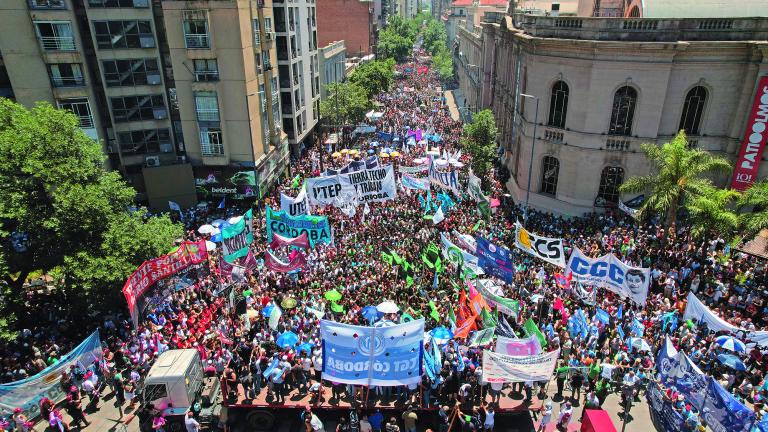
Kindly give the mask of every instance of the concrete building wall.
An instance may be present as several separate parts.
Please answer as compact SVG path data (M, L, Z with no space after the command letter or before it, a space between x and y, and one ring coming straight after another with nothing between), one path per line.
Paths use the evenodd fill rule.
M624 171L623 178L647 174L650 167L640 148L641 143L665 143L678 132L686 96L693 87L700 86L707 90L699 129L689 137L690 144L734 160L737 156L758 78L768 73L763 44L751 40L765 38L766 32L745 34L740 42L738 31L710 38L728 38L732 40L658 42L650 24L643 36L647 41L630 40L618 35L615 40L565 39L549 36L553 30L544 30L553 18L527 17L525 29L514 28L508 16L499 23L485 23L483 37L483 104L494 110L500 130L499 142L505 151L503 159L512 176L507 185L517 202L524 202L527 190L531 153L533 157L531 176L531 206L576 215L615 204L601 199L601 177L605 167L619 167ZM629 135L611 135L610 125L616 90L627 85L638 93ZM550 125L553 86L560 81L568 85L567 111L564 125ZM542 186L544 157L555 157L560 163L555 194L546 193ZM681 28L697 28L696 22L657 22L668 30L677 24ZM767 28L764 21L734 23L734 28ZM614 25L610 19L595 19L588 22L591 29L604 25ZM684 32L669 38L683 41L689 37ZM760 170L760 178L768 174L768 166L764 164ZM537 118L535 99L520 94L533 95L539 102ZM539 30L539 36L529 34L534 26ZM722 185L730 179L723 177L716 179Z
M344 41L335 41L319 49L319 56L321 85L320 90L321 96L321 100L325 100L327 96L328 92L327 88L329 84L343 82L346 78L346 50Z
M335 41L343 40L350 56L357 56L361 57L372 53L375 45L375 15L374 4L369 0L324 0L322 4L317 10L318 46L323 47Z

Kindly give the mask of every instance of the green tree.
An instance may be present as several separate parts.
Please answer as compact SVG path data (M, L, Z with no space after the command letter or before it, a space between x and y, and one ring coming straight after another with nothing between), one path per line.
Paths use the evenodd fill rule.
M393 59L379 60L365 63L358 65L349 77L349 81L359 86L365 90L368 99L371 99L383 92L388 91L391 86L394 79L394 69L395 63Z
M399 62L405 60L408 56L411 53L414 41L411 39L395 31L388 28L386 28L379 33L378 46L377 50L379 57L387 59L394 59Z
M74 257L99 259L106 236L119 220L127 214L127 208L133 201L136 192L122 180L117 172L106 171L101 145L87 136L79 129L77 117L69 111L55 109L50 104L42 103L29 110L6 99L0 98L0 197L0 242L0 276L5 283L3 295L7 308L19 307L24 282L32 272L46 272L55 268L66 268L67 260ZM168 237L155 232L154 228L173 226L168 219L140 218L153 232L148 232L134 228L124 232L125 241L152 243ZM132 250L129 255L117 255L134 266L149 258L156 256L159 248ZM21 246L11 240L22 233L28 238ZM87 289L93 288L70 276L69 282ZM177 227L175 233L181 234L181 229ZM122 278L124 272L113 277Z
M730 189L722 189L712 186L704 186L699 193L686 198L685 207L689 213L689 221L694 235L700 237L716 232L725 238L731 238L739 226L739 217L735 210L735 204L741 195L738 191Z
M745 237L749 238L753 236L763 229L768 228L768 178L755 183L748 189L744 192L738 201L739 220L744 233Z
M320 110L321 116L331 124L353 124L357 123L363 119L367 110L372 106L366 89L356 83L350 82L336 83L328 85L328 97L320 103Z
M678 210L681 205L685 205L687 197L704 196L712 189L712 182L706 175L729 172L731 165L727 160L700 149L690 149L684 131L681 132L671 141L660 146L653 144L642 144L641 148L653 167L650 175L633 177L627 180L620 188L621 192L646 193L646 199L640 209L640 217L645 217L655 213L665 214L665 221L668 226L675 222Z
M423 40L423 45L427 51L434 55L441 50L445 50L447 47L447 32L445 26L442 22L432 19L431 18L421 33Z
M384 31L390 31L401 36L410 41L411 46L416 38L419 29L420 23L415 20L407 20L398 15L395 15L390 17Z
M437 72L441 80L447 81L453 77L453 63L451 54L444 48L438 51L432 58L432 66Z
M489 173L493 166L496 156L496 140L498 131L495 123L495 119L491 110L486 109L476 114L470 123L466 124L463 129L461 140L461 144L464 151L472 156L471 167L474 173L481 179L483 189L488 190L490 186L490 182Z

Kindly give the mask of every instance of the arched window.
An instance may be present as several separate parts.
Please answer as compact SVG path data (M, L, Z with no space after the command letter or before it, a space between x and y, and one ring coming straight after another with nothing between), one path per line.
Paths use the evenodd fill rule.
M542 164L541 193L555 196L554 195L556 194L559 171L559 161L557 158L550 156L544 156Z
M623 86L617 90L614 96L610 125L608 134L613 135L630 136L631 132L633 119L637 98L637 91L633 88L629 86Z
M629 16L629 17L634 18L639 18L640 16L640 11L638 7L639 6L634 6L630 9Z
M624 175L624 169L620 167L614 167L610 166L604 168L601 175L597 199L596 200L596 204L601 205L608 205L617 203L619 199L619 186L623 183Z
M548 125L559 128L564 128L565 126L568 102L569 88L567 84L563 81L559 81L552 85L549 112Z
M707 90L701 86L696 86L689 91L686 95L681 116L678 130L682 129L689 135L699 135L700 129L701 119L706 101L707 95Z

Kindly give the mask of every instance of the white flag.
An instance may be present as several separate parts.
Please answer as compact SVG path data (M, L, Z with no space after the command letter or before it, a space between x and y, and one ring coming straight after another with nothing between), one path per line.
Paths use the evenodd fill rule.
M271 312L269 319L269 327L273 329L273 330L277 330L280 318L281 318L282 314L282 312L279 306L275 305L272 311Z
M434 225L438 224L445 219L443 212L441 207L438 207L438 209L434 215L432 220Z

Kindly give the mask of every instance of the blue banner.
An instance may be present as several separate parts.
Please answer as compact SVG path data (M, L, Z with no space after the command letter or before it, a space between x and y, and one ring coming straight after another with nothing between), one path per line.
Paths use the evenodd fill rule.
M676 432L687 430L684 425L685 421L680 413L674 409L671 402L664 400L664 396L660 388L657 383L651 381L648 386L646 394L651 419L657 431Z
M476 253L478 257L478 265L486 272L508 283L512 283L514 275L511 252L507 248L495 245L482 237L478 236L476 239L477 243Z
M430 184L429 179L420 179L412 176L408 174L403 174L401 180L403 188L418 190L430 190Z
M12 416L14 408L21 407L28 418L34 418L40 416L39 402L44 396L57 403L64 399L66 395L62 390L60 384L61 371L68 371L70 366L74 365L83 371L95 369L94 362L100 362L102 358L102 350L98 330L87 338L71 352L65 355L57 362L35 375L23 380L0 385L0 416Z
M317 242L332 243L332 237L331 228L327 217L307 215L291 216L282 211L276 211L267 206L266 209L266 237L268 243L272 241L273 234L278 234L285 237L292 238L298 237L302 234L306 232L312 248Z
M396 386L420 383L423 372L423 360L424 318L405 323L384 327L373 327L355 326L321 319L320 329L322 342L323 362L322 378L332 382L362 385L385 386Z

